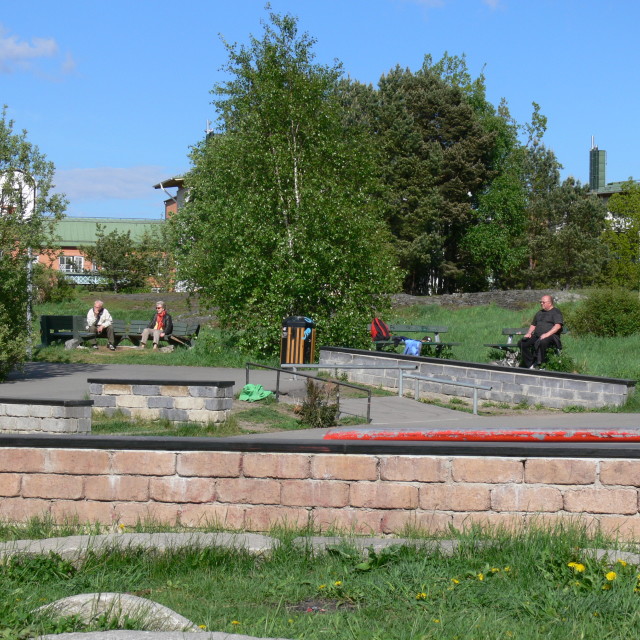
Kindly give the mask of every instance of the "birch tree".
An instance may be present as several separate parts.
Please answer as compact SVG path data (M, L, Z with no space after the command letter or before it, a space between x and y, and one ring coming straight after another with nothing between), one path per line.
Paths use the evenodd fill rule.
M192 169L185 178L190 201L171 221L178 252L179 275L215 306L222 326L238 331L241 345L259 354L274 354L278 349L281 320L288 315L311 316L317 323L320 342L364 347L367 339L366 326L388 304L384 294L397 290L399 279L392 262L389 241L381 213L375 149L367 132L346 117L336 89L342 70L338 63L328 66L314 63L313 38L298 32L296 18L271 13L261 38L251 37L247 45L226 44L228 80L213 87L214 103L219 117L215 133L193 148Z

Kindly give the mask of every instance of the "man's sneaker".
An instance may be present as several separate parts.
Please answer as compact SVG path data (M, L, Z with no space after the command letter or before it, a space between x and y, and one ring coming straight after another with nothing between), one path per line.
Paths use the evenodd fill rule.
M113 344L109 344L108 347L109 350L115 351L116 349L114 345Z
M97 344L94 344L93 347L93 349L97 350L99 348Z
M157 350L158 349L158 345L156 344L154 344L153 347L154 350Z

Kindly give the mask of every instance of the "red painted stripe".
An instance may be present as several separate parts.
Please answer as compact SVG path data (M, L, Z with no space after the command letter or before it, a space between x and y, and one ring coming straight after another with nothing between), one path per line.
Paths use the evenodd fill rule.
M408 441L488 441L523 442L640 442L640 431L595 430L506 430L436 430L432 429L410 430L383 430L371 428L334 428L325 434L324 439L331 440L385 440Z

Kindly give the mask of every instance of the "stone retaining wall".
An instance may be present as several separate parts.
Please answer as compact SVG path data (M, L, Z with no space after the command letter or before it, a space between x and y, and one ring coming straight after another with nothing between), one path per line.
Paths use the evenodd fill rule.
M574 406L589 409L622 405L635 387L635 381L538 370L532 370L433 358L410 356L392 353L330 347L323 347L320 352L320 364L330 365L341 364L397 365L417 364L420 368L414 373L446 380L491 386L492 391L478 391L478 399L517 404L524 401L553 408ZM352 370L342 370L351 382L397 389L399 372L392 369ZM421 381L419 390L424 398L430 392L454 396L473 397L473 389L442 383ZM413 391L417 381L405 380L404 391Z
M92 401L39 400L20 398L1 398L0 403L0 433L67 433L82 434L91 432L91 425Z
M333 526L362 533L399 533L408 525L432 532L446 532L450 526L460 529L476 524L516 526L532 522L544 526L570 520L617 535L626 540L640 541L640 459L513 457L446 455L405 455L236 451L167 451L100 449L85 442L81 448L0 447L0 520L22 522L47 514L57 523L76 516L82 522L133 525L143 520L191 526L215 523L232 530L265 531L278 522L304 527L310 522L324 530Z
M131 380L99 378L90 378L88 381L95 410L110 414L119 411L132 418L151 419L166 419L175 423L195 422L204 424L225 422L230 412L233 401L233 381L179 381Z

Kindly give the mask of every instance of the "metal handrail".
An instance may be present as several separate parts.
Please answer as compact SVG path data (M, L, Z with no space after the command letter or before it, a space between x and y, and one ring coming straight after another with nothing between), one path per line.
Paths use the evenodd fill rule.
M399 395L403 396L403 389L402 385L403 381L403 377L401 371L415 370L420 367L417 365L397 365L393 366L385 365L373 365L361 364L353 365L329 363L330 364L282 364L282 368L291 368L294 372L298 368L311 368L334 369L335 375L337 375L337 369L379 369L398 370L399 388Z
M491 390L493 386L480 385L437 378L428 376L416 375L406 375L403 377L420 381L426 381L465 387L469 388L473 388L473 414L477 416L477 393L478 389L483 390ZM419 401L420 393L420 387L419 383L415 385L414 395L415 399ZM400 376L402 379L403 375L401 370Z
M294 371L289 371L282 368L265 365L259 363L247 362L245 366L246 370L246 384L249 384L249 375L250 367L256 367L264 369L276 371L276 400L279 400L280 390L280 373L283 372L319 381L324 383L329 382L338 385L338 389L336 393L336 403L339 412L340 410L340 386L344 386L363 391L367 393L367 412L366 417L367 423L371 423L371 400L372 394L370 389L357 385L333 379L329 379Z

